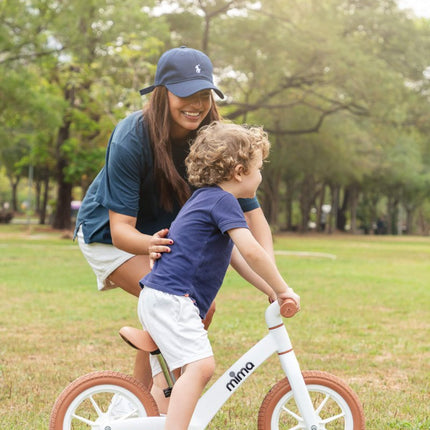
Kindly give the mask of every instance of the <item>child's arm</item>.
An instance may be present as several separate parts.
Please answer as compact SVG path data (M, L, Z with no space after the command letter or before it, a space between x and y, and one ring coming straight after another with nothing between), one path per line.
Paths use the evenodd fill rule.
M231 265L238 273L241 277L261 291L269 297L272 302L277 299L276 293L272 289L269 284L256 273L250 267L240 253L236 246L234 245L231 260Z
M238 228L227 231L242 256L251 269L265 281L273 290L279 299L292 298L300 305L300 297L289 287L280 274L275 264L263 248L256 240L248 229L244 228Z

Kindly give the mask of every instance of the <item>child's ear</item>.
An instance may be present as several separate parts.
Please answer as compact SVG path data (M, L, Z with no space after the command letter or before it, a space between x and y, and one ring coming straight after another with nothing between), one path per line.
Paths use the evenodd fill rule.
M235 167L233 177L239 182L241 182L244 174L244 169L243 165L239 164Z

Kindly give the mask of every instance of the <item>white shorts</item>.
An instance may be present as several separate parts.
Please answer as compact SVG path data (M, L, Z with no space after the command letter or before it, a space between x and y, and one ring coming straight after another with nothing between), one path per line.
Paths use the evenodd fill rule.
M138 305L138 316L144 328L150 332L151 336L163 355L170 369L174 370L201 359L213 356L213 352L208 337L207 332L204 328L198 309L189 297L172 295L145 286L140 295ZM151 354L150 358L153 377L162 371L156 357Z
M121 250L110 244L95 243L85 244L81 226L77 233L78 244L84 256L96 275L98 288L100 290L110 290L119 286L107 279L111 273L128 260L136 255Z

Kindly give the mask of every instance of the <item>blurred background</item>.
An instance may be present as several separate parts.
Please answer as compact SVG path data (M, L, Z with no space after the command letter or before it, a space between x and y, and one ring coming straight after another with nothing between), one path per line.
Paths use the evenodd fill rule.
M265 165L259 199L274 231L314 231L328 234L339 231L361 234L430 234L430 3L426 0L260 0L182 0L165 2L133 0L3 0L0 6L0 221L48 224L57 229L69 230L87 188L103 164L108 138L117 122L130 112L141 109L148 99L139 95L138 90L152 83L158 59L165 50L182 45L204 50L214 63L216 83L228 97L217 103L225 120L264 126L272 142L270 162Z

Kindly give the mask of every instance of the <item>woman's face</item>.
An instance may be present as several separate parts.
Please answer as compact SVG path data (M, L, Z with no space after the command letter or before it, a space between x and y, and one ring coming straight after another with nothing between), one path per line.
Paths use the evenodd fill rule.
M203 90L185 98L181 98L168 91L169 110L173 121L172 128L172 138L182 138L188 135L192 131L197 129L211 108L212 104L211 90Z

